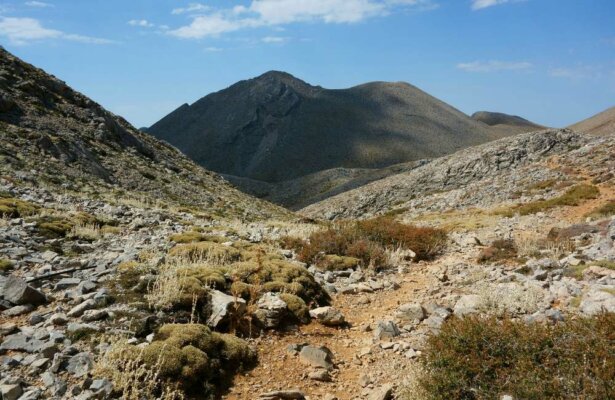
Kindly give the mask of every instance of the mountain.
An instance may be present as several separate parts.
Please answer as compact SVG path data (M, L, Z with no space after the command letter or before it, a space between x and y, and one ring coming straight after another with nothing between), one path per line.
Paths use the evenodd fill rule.
M508 131L512 134L517 133L521 133L545 129L545 127L534 123L521 117L497 112L480 111L473 114L471 118L490 126L494 129L500 130L504 132Z
M612 107L594 116L570 126L569 128L578 131L594 135L606 135L615 133L615 107Z
M274 206L251 198L233 188L220 177L195 164L176 149L136 129L123 119L107 111L90 99L73 90L60 80L22 61L0 47L0 160L0 172L18 182L33 182L66 191L85 193L121 193L125 196L137 197L189 207L195 206L208 208L212 212L235 212L241 214L250 210L256 215L269 212L279 212Z
M267 182L279 182L334 168L379 168L399 163L441 156L469 146L476 145L508 135L470 118L461 112L407 83L374 82L346 89L332 90L310 85L286 73L272 71L253 79L241 81L222 91L208 95L191 105L184 104L148 129L149 133L174 145L202 166L220 173Z
M550 180L557 182L564 179L556 164L553 168L545 168L544 164L549 157L556 155L563 157L580 148L579 152L575 153L575 160L560 165L583 165L589 162L592 176L601 176L600 180L612 178L612 162L602 162L582 159L593 149L599 149L602 154L606 148L615 148L615 136L607 142L598 138L592 140L572 130L544 130L505 138L478 146L465 149L450 155L433 160L417 168L387 177L308 206L298 212L312 218L336 219L341 218L360 218L389 213L404 214L423 207L435 212L466 207L476 207L483 209L508 199L517 197L519 187Z

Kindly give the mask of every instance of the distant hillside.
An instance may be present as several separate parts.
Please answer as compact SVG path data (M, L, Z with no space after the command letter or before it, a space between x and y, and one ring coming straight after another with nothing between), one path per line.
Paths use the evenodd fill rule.
M569 128L578 131L594 135L607 135L615 133L615 107L612 107L594 116L570 126Z
M546 128L521 117L497 112L480 111L473 114L471 118L490 126L495 130L499 130L504 133L508 132L511 134L529 132L544 129Z
M499 131L473 119L413 86L406 83L375 82L341 90L330 90L310 85L288 74L280 72L268 72L260 77L240 82L222 91L208 95L191 105L185 104L149 128L148 132L174 145L202 166L217 172L267 182L279 182L334 168L379 168L399 163L441 156L469 146L476 145L514 133Z
M452 208L471 206L482 208L489 207L484 199L490 198L493 203L510 197L519 186L521 181L534 180L540 175L536 171L545 171L542 161L551 155L564 154L580 147L586 142L584 136L570 130L544 130L524 134L465 149L450 155L433 160L418 168L392 175L303 208L300 212L308 217L333 219L342 218L367 218L377 214L410 212L418 207L427 207L431 210L436 210L436 198L440 203L440 211ZM501 185L496 187L493 183L495 177L501 178ZM597 167L594 172L601 172Z
M0 175L13 181L37 185L64 192L69 191L97 196L126 197L137 198L144 202L202 207L213 213L242 216L248 212L253 216L282 212L278 207L254 199L235 189L217 175L203 169L174 148L136 129L123 119L107 111L90 99L75 91L58 79L24 62L0 47Z

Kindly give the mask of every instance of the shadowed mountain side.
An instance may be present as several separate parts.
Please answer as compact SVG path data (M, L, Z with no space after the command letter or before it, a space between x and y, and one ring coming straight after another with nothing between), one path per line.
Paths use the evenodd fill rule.
M330 90L308 84L286 73L270 72L256 78L240 82L222 91L208 95L191 105L183 105L147 130L150 133L173 144L198 163L220 173L269 182L278 182L333 168L380 168L390 165L448 154L460 149L506 136L511 133L492 129L411 85L404 83L373 82L348 89Z
M244 192L293 210L297 210L336 195L362 186L385 177L412 170L428 162L428 160L421 160L395 165L380 169L357 169L337 168L318 172L295 179L274 183L259 181L228 175L223 175L227 180Z

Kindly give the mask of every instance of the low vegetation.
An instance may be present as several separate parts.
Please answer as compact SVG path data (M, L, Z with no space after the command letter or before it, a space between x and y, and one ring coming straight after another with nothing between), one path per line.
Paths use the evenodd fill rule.
M484 263L491 262L496 262L508 260L513 259L517 257L517 248L513 240L507 240L502 239L494 241L489 247L482 249L478 257L478 262Z
M370 266L376 268L387 265L387 250L392 250L400 248L414 251L417 260L425 260L433 258L442 251L446 243L447 236L444 230L435 228L421 227L400 223L389 217L381 217L363 221L338 223L325 230L312 233L307 240L303 240L295 238L283 238L282 245L287 248L292 248L298 253L298 257L301 261L317 265L320 269L344 269L353 268L359 265L366 267Z
M600 192L596 186L587 184L580 184L568 189L563 195L547 200L540 200L496 211L496 213L504 216L511 217L517 214L522 215L528 215L546 211L556 207L565 206L575 206L579 205L586 200L595 199L599 196Z
M30 216L35 214L40 211L40 206L29 202L13 198L0 198L0 217L16 218L21 217L25 217Z
M0 272L5 272L10 270L13 266L13 262L7 259L1 258L0 259Z
M609 217L615 215L615 200L611 200L609 201L603 205L593 210L585 216L598 219L596 218L602 218Z
M256 364L256 354L245 341L232 335L213 332L205 325L195 324L166 324L158 330L152 343L142 348L126 344L114 345L97 366L96 375L109 377L115 384L116 394L124 398L142 398L145 393L150 399L191 397L206 398L212 397L229 384L236 372L247 370ZM148 391L142 390L141 386L147 387Z
M516 399L583 399L594 400L615 398L615 363L612 362L615 356L615 314L603 314L595 317L573 319L555 325L527 324L508 318L499 319L474 317L461 319L454 318L445 324L440 334L429 338L426 349L426 356L422 359L423 371L418 380L417 388L413 394L429 400L467 400L498 399L505 395L509 395Z

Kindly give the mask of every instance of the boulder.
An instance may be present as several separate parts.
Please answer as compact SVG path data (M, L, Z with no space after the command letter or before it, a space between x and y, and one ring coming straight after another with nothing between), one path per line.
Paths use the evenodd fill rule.
M396 317L404 321L422 321L425 317L425 312L421 304L417 303L408 303L400 306L396 314Z
M481 297L477 295L464 295L459 299L455 305L454 310L454 314L461 317L467 315L477 313L482 303Z
M25 280L13 276L9 276L4 283L3 290L4 299L16 305L24 305L28 304L37 305L45 304L47 302L47 298L43 293L27 284Z

